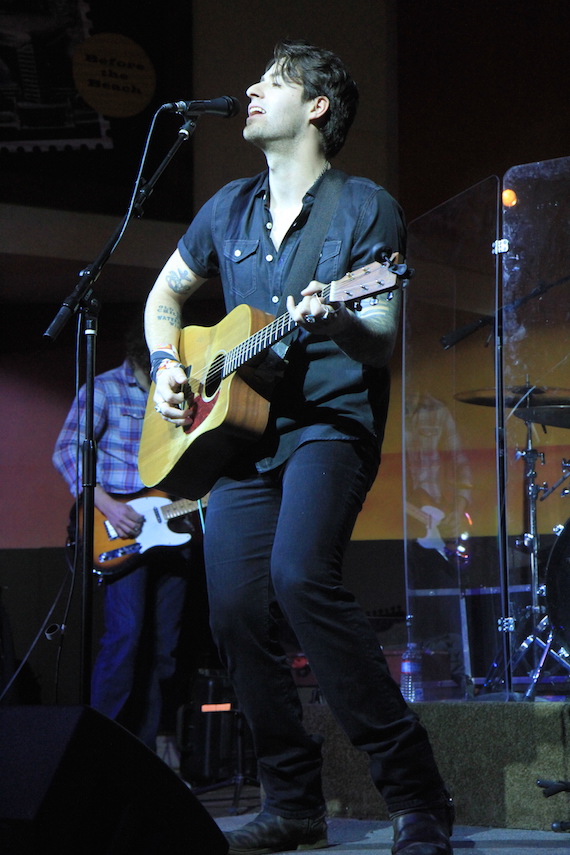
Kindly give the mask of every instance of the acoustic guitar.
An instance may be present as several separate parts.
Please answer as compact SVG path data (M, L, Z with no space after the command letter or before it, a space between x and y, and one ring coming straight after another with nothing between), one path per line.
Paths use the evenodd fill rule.
M287 312L275 319L269 314L244 304L236 307L214 327L187 326L181 331L179 349L181 363L187 367L188 385L194 397L192 404L194 418L191 425L178 427L166 421L154 409L154 383L150 391L145 415L139 452L139 473L144 484L194 499L204 495L209 491L230 460L240 453L244 441L256 440L266 428L269 411L269 395L256 386L252 363L297 326ZM325 301L352 303L382 293L394 291L406 267L395 264L396 253L389 260L374 262L326 286L321 295Z

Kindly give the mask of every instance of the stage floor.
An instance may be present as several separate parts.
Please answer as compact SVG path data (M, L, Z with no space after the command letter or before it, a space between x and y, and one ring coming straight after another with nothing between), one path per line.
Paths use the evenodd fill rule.
M466 826L456 826L452 840L454 852L470 852L474 855L560 855L570 853L570 833L487 828ZM388 822L382 821L330 818L329 823L329 849L323 851L339 852L343 855L382 855L390 853L392 842L392 829ZM259 789L252 787L245 788L239 803L240 815L230 815L234 791L232 787L201 794L199 798L223 831L230 831L250 821L260 808ZM556 805L553 801L553 819L556 819ZM558 798L565 799L561 793Z

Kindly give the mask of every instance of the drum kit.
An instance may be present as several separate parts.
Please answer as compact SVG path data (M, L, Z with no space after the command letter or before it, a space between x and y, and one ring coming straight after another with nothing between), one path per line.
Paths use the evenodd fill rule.
M546 564L545 582L541 583L539 561L539 536L537 522L537 501L543 501L570 477L570 460L562 459L562 477L552 486L536 484L536 466L538 459L544 464L544 454L532 446L533 425L541 425L546 433L546 427L570 429L570 390L533 386L527 382L525 386L506 388L504 398L505 407L512 410L512 415L524 421L526 428L526 446L516 451L516 458L524 461L523 497L524 533L515 545L528 551L530 570L530 592L532 601L528 611L532 616L532 625L529 633L512 653L510 665L513 671L533 648L535 654L528 688L524 699L533 700L547 661L549 657L564 670L570 673L570 519L553 529L557 537ZM455 399L461 402L496 407L495 389L482 389L455 394ZM570 490L561 490L561 496L568 494ZM546 597L546 608L540 603Z

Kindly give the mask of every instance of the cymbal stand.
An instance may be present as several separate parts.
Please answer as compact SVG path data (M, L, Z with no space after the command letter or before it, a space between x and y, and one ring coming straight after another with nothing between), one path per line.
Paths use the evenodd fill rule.
M537 686L548 657L551 656L558 665L570 672L570 663L562 656L552 649L553 640L553 631L551 627L548 615L544 615L540 622L526 638L519 647L513 658L512 668L514 669L521 662L530 646L535 643L542 651L538 664L534 669L531 675L531 682L529 688L525 694L525 699L530 700L534 700ZM548 632L546 641L541 638L539 633Z
M561 465L563 474L559 480L544 492L540 499L541 503L544 500L570 477L570 461L563 457ZM570 492L567 488L562 491L560 495L564 496Z
M543 466L545 461L544 453L537 451L532 445L532 422L525 422L527 433L527 439L525 449L516 451L515 459L524 459L525 469L523 487L523 506L526 528L518 545L522 545L529 551L530 565L530 578L532 601L532 612L534 625L536 625L540 609L538 599L539 582L538 575L538 537L537 514L537 499L539 494L548 487L545 483L541 486L536 485L536 463L538 459Z
M541 608L539 602L539 581L538 550L539 542L537 520L537 499L540 493L547 491L548 485L544 482L542 486L536 485L536 463L539 459L544 466L544 453L537 451L532 445L532 435L533 423L526 420L527 438L525 449L516 451L516 459L523 459L525 463L524 486L524 515L527 526L519 544L529 550L530 568L531 604L532 626L531 632L515 652L511 665L514 670L531 646L540 648L542 652L539 658L535 654L530 684L524 698L530 701L535 699L537 685L549 655L554 657L560 665L562 660L551 649L553 638L551 629L545 642L539 635L549 629L549 618L545 615L541 617Z

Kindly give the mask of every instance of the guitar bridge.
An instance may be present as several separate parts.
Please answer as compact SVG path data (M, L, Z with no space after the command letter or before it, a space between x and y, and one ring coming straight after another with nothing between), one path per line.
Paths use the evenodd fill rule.
M98 561L102 564L111 560L138 553L141 551L141 545L137 542L132 544L117 548L117 549L101 553L98 557Z

